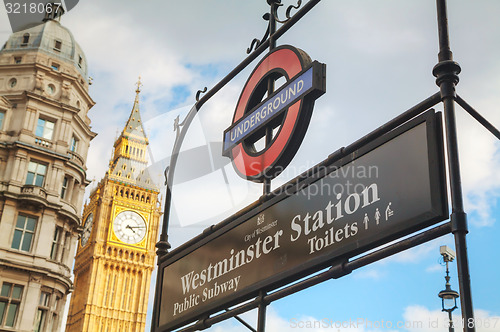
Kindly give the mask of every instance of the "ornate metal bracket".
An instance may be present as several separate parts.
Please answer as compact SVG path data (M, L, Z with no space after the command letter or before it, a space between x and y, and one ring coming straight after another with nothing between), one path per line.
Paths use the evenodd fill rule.
M292 18L291 11L295 9L296 11L300 8L302 4L302 0L297 0L297 4L288 6L285 13L286 19L280 20L278 13L278 9L283 6L280 0L266 0L270 6L270 13L266 13L263 15L263 19L268 22L266 31L263 37L260 39L255 38L253 39L249 48L247 48L246 53L249 54L257 49L261 45L270 37L274 34L275 26L276 22L283 24L287 23Z
M279 19L277 11L279 7L283 6L283 4L279 3L274 7L274 11L272 13L273 16L276 21L282 24L287 23L291 18L291 12L294 8L296 10L300 8L302 4L302 2L301 0L297 0L297 4L295 6L293 5L288 6L285 13L286 17L286 19L282 20Z
M205 86L203 90L198 90L196 94L196 101L198 102L200 98L200 96L202 93L206 93L207 91L207 86L206 88Z
M269 36L270 27L268 22L266 31L264 35L260 40L256 38L253 39L249 48L248 47L246 53L249 54L254 50L258 48L264 41L266 41ZM267 13L263 15L263 19L267 21L269 21L271 15L268 13Z

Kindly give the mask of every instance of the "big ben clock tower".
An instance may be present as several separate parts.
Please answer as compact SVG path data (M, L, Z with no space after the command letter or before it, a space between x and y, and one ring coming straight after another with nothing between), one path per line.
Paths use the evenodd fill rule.
M83 232L79 242L74 266L75 287L71 300L66 331L144 331L151 274L154 266L155 252L160 213L160 205L158 201L159 190L152 182L147 169L147 149L148 141L140 117L139 104L140 80L137 86L135 101L129 118L124 128L114 145L114 153L109 165L109 170L90 195L89 203L85 205L83 215Z

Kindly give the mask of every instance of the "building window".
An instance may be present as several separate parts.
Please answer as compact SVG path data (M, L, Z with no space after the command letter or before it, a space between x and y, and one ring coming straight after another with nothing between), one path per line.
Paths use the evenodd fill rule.
M20 64L22 61L22 57L14 57L14 63L16 64Z
M11 80L10 78L8 85L10 88L14 88L17 84L17 80L16 78L12 78Z
M16 224L13 238L11 248L27 252L31 251L31 247L34 235L36 225L37 221L36 218L22 215L18 215L17 222Z
M61 254L60 259L59 261L64 264L67 258L67 253L69 253L71 241L71 237L70 232L66 232L63 240L62 235L61 233L61 241L65 240L61 244L62 250Z
M78 64L81 69L82 65L83 59L81 55L79 57Z
M59 71L60 65L56 63L52 62L51 64L51 68L54 70Z
M29 33L27 33L23 35L22 43L21 46L26 46L28 44L30 36Z
M49 140L52 139L53 134L55 125L55 123L51 121L40 118L39 117L36 129L35 135Z
M53 238L52 243L50 257L52 260L56 260L58 255L59 249L61 245L61 241L63 237L62 235L63 231L61 227L56 227Z
M50 259L58 261L64 263L65 257L69 249L68 246L70 243L70 236L69 232L64 232L63 227L56 227L53 238L51 248Z
M23 291L23 286L10 283L4 282L1 289L0 294L0 326L5 327L14 327L18 313L20 305L22 295Z
M52 307L52 320L50 324L52 325L46 330L48 331L52 331L56 329L59 324L59 320L58 313L57 315L59 305L61 298L56 295L56 297L54 303Z
M61 199L65 199L67 191L69 180L69 179L66 175L63 180L61 191Z
M39 332L44 330L45 323L49 309L50 295L50 293L42 291L40 296L39 303L36 315L35 323L33 332Z
M74 136L72 136L70 143L70 151L74 152L78 152L77 151L79 140Z
M62 43L60 40L55 40L54 46L54 50L59 51L61 51Z
M28 167L28 171L26 179L26 185L33 185L37 186L42 187L44 183L44 179L46 174L47 166L33 161L30 161Z
M5 117L5 112L1 111L0 112L0 130L2 130Z

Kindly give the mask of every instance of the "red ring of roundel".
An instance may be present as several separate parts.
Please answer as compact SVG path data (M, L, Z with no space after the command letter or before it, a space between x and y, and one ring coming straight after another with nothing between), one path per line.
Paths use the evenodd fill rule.
M312 103L303 108L304 101L301 99L288 107L285 118L277 135L266 149L257 154L250 155L245 149L242 142L236 145L232 150L233 165L238 174L243 177L256 182L263 182L265 176L275 177L287 166L295 154L302 140L308 125L312 109ZM298 74L310 63L310 59L293 46L285 45L274 50L261 60L250 76L240 96L233 119L233 124L244 116L247 106L248 100L259 83L267 74L278 69L285 70L289 80Z

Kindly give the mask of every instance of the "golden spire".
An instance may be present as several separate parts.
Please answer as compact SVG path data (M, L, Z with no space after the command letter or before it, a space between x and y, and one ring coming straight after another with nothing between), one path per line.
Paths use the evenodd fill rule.
M147 146L149 143L141 119L139 107L139 97L140 89L142 85L140 75L136 85L136 97L129 117L124 127L119 136L115 141L112 158L110 161L110 174L113 171L120 159L128 159L147 164Z

